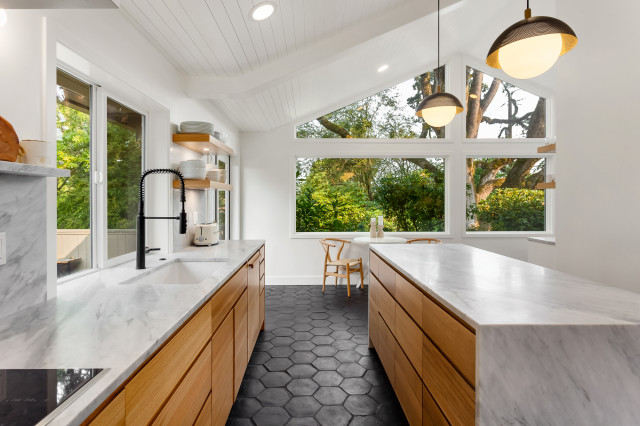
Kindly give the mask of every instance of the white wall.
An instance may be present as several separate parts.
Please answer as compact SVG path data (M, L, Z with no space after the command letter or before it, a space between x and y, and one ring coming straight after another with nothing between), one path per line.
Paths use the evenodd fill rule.
M453 194L463 194L450 200L450 207L458 212L464 212L464 172L462 151L478 150L475 146L461 146L461 142L439 143L387 144L358 141L352 142L341 140L334 142L325 140L317 142L295 140L293 126L285 126L270 132L241 133L241 141L243 148L242 181L242 239L266 239L266 272L268 284L318 284L322 281L323 252L317 238L292 238L293 228L292 212L294 200L295 156L350 155L389 155L402 153L450 155L449 180ZM443 238L446 243L463 243L522 260L527 260L527 237L464 237L464 215L457 217L454 213L449 236ZM352 245L346 255L350 257L362 257L366 260L368 255L366 247ZM504 145L483 143L483 149L489 152L504 152ZM514 148L522 152L536 151L534 145L525 144ZM458 125L464 120L457 118Z
M640 291L640 254L638 216L640 209L640 194L638 194L640 146L638 135L638 99L640 95L640 80L638 76L640 61L634 44L640 39L640 27L637 23L637 17L640 13L640 3L629 1L603 8L585 7L584 2L577 0L557 1L557 16L567 22L575 31L579 39L577 47L559 60L557 86L557 128L558 132L557 165L557 265L560 270L630 290Z

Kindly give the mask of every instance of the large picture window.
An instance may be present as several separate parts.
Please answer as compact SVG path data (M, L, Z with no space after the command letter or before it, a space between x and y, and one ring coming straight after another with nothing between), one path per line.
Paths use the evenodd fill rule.
M421 100L435 92L439 81L444 91L445 75L445 68L441 67L415 77L344 107L333 112L301 125L296 128L296 138L388 138L392 139L419 138L443 138L445 134L445 128L434 128L426 124L423 119L415 116L415 111Z
M544 158L466 158L466 165L467 170L466 191L467 231L545 231L545 191L534 189L537 183L544 181L546 161Z
M359 232L368 231L371 216L385 215L385 231L406 232L443 232L445 228L445 162L443 158L299 158L297 162L296 177L296 232Z

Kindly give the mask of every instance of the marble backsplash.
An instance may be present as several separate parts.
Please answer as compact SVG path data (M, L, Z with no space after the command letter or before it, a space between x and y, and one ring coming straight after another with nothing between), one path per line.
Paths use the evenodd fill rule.
M0 174L0 232L6 232L7 250L7 263L0 266L0 318L45 301L47 296L46 257L46 180L41 177L34 177L9 174Z

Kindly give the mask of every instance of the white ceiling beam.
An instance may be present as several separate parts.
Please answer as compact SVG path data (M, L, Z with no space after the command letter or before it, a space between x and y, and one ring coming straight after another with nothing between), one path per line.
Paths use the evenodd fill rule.
M190 97L198 99L220 99L243 98L249 97L303 74L308 71L338 59L342 56L347 55L349 50L372 39L413 22L429 14L436 12L436 2L428 2L424 0L416 0L404 4L383 14L379 14L366 21L351 27L308 48L297 52L286 57L240 76L228 77L200 76L186 77L186 92ZM465 0L443 0L441 7L445 8Z

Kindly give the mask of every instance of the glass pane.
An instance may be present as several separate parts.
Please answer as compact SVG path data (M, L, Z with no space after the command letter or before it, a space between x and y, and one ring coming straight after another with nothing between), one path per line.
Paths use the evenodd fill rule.
M546 138L546 100L522 89L470 67L466 67L467 85L466 132L467 138Z
M217 190L218 196L218 221L220 233L219 240L226 240L226 209L227 191Z
M137 112L111 99L107 99L107 206L108 258L110 259L136 250L136 219L139 196L139 181L142 169L142 150L144 134L144 116Z
M438 84L445 90L445 70L444 66L437 70L432 70L368 97L311 121L298 126L296 130L297 138L443 138L445 134L445 128L434 128L426 124L423 119L415 116L415 111L421 100L435 92Z
M545 180L545 172L546 160L542 158L467 158L466 163L467 173L466 188L467 231L545 231L545 191L534 189L536 184Z
M91 268L91 216L90 212L91 196L91 157L90 152L91 130L91 86L58 69L57 74L57 167L70 170L70 177L58 178L57 191L57 273L59 277Z
M296 232L332 232L369 231L370 218L384 215L384 231L417 232L441 232L445 230L445 167L443 158L302 158L297 160L296 185Z

